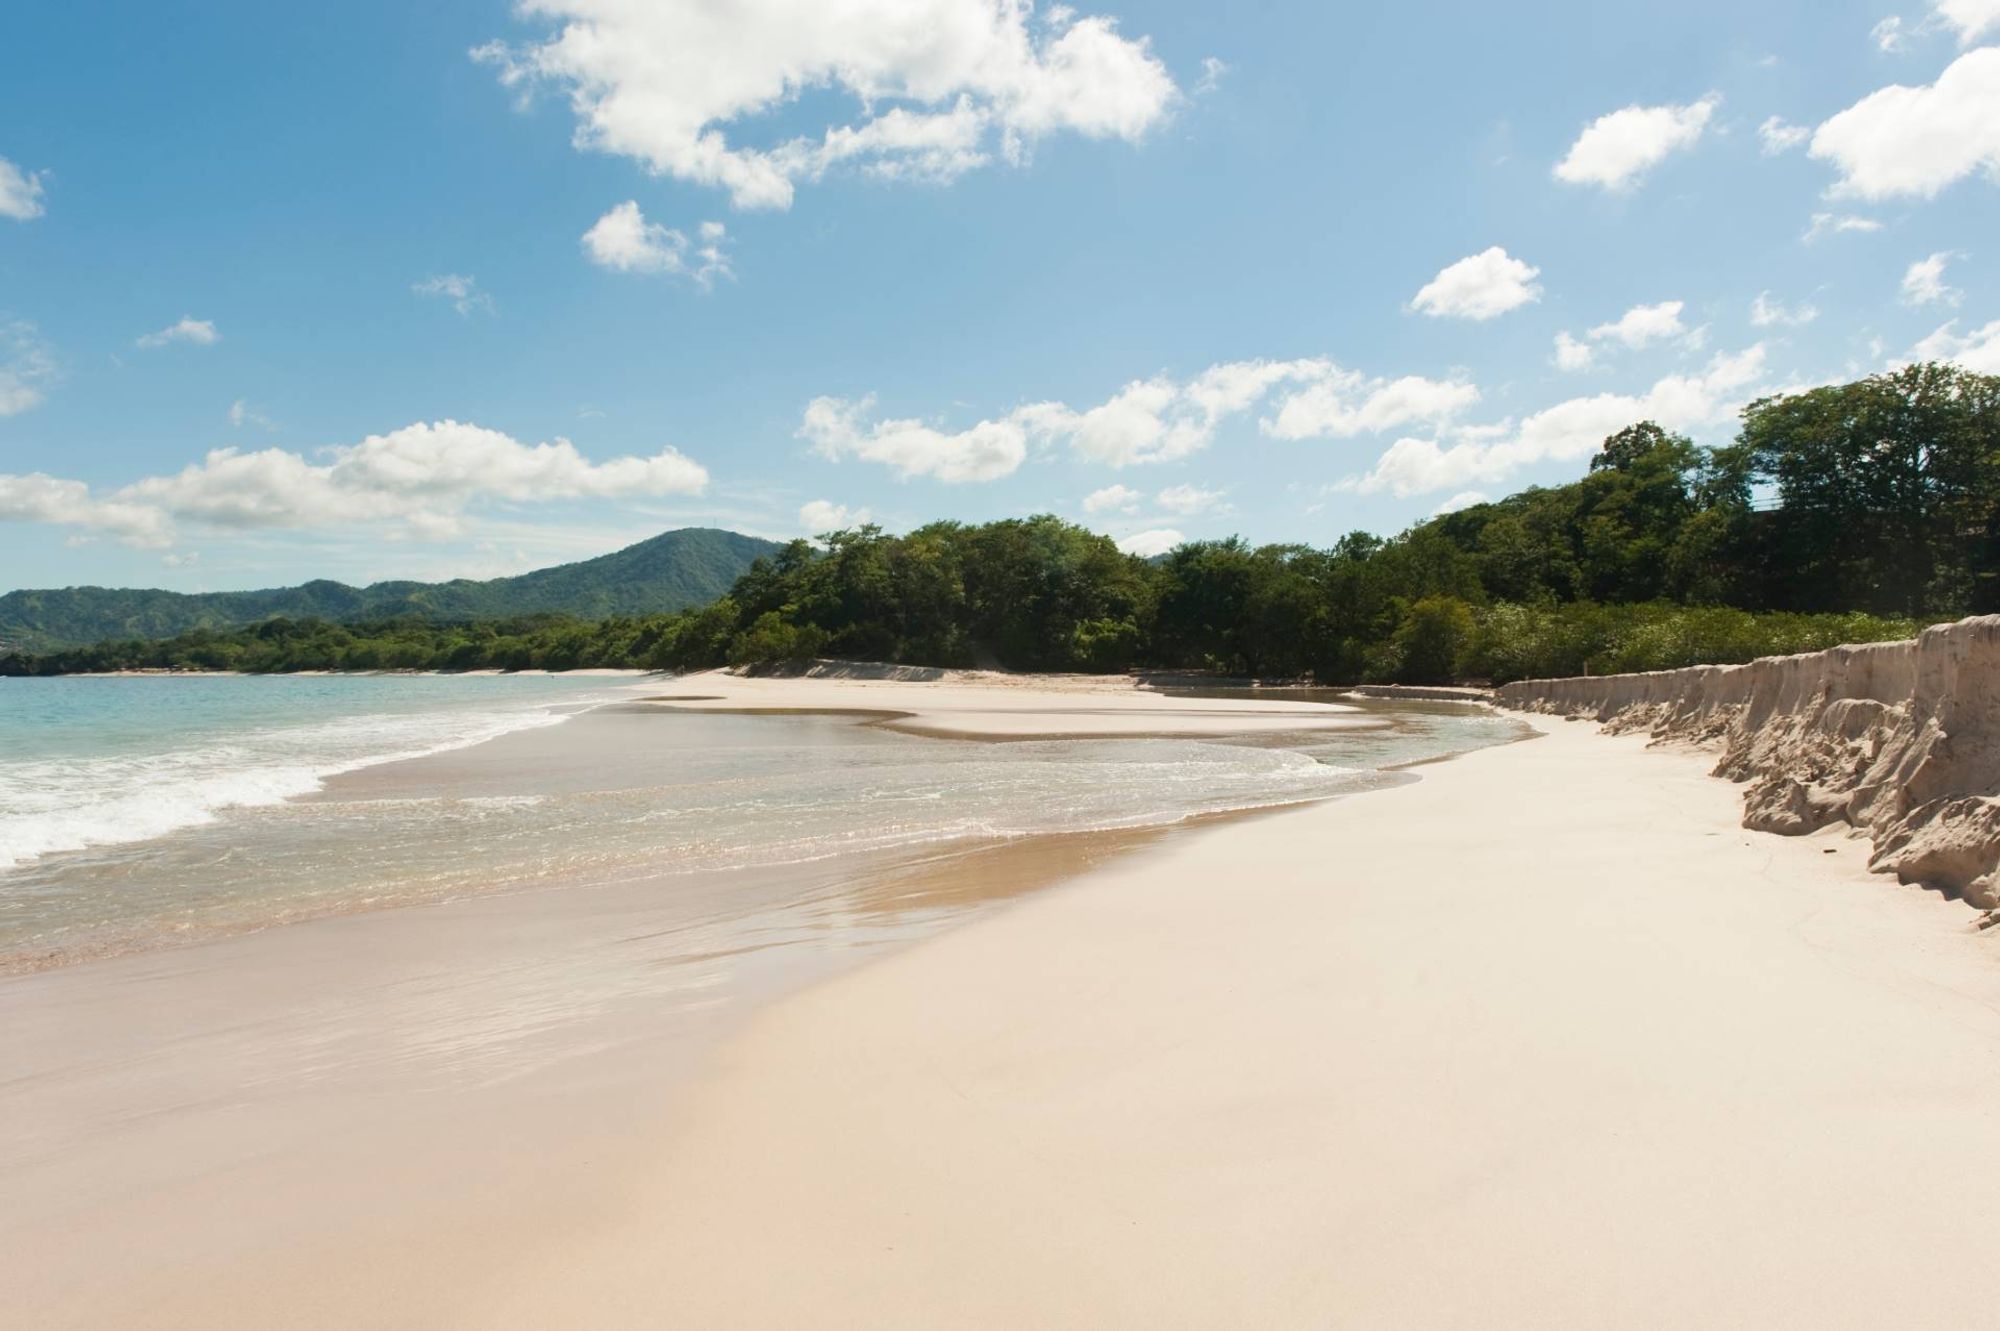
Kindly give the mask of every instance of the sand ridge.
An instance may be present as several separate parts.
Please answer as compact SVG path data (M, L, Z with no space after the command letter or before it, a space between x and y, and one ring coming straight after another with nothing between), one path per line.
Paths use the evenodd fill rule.
M883 726L905 732L952 738L1007 739L1150 737L1213 737L1377 728L1385 723L1339 703L1266 700L1245 689L1240 697L1201 698L1165 693L1136 676L1032 675L826 662L799 673L755 676L722 669L679 677L666 686L635 689L635 697L689 711L873 716Z

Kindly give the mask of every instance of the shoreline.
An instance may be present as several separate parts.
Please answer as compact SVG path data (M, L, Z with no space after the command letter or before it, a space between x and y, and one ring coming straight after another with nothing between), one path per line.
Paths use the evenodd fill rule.
M1786 841L1735 827L1733 787L1705 775L1703 757L1539 722L1539 740L1472 752L1393 793L1329 803L1173 840L774 1004L731 1040L675 1125L641 1161L642 1198L595 1229L567 1236L463 1310L460 1326L635 1325L664 1304L699 1326L833 1325L1948 1326L1975 1324L1991 1306L1983 1277L1958 1248L2000 1218L2000 1169L1975 1149L2000 1093L2000 966L1970 930L1971 908L1867 872L1860 848L1832 834Z
M218 1292L295 1321L296 1302L334 1266L398 1264L376 1230L425 1255L425 1268L384 1283L406 1323L440 1321L501 1255L522 1259L626 1197L625 1179L606 1162L645 1147L726 1035L782 995L1015 905L1019 899L1159 845L1299 807L1288 801L1138 827L913 846L829 863L691 873L674 890L708 892L730 914L758 891L790 903L749 932L701 923L662 932L649 882L504 891L319 917L188 944L125 953L0 979L12 1018L0 1039L13 1079L0 1107L11 1208L0 1221L0 1281L37 1324L169 1326L231 1320L228 1310L190 1311ZM395 795L387 764L342 778ZM446 755L453 766L505 739ZM794 901L802 875L828 883ZM101 1265L107 1251L123 1253L114 1278Z
M1952 1243L2000 1219L2000 1172L1967 1149L2000 1097L2000 969L1969 928L1971 908L1864 871L1865 852L1830 831L1788 841L1736 827L1734 787L1704 775L1705 756L1534 718L1535 738L1459 754L1383 789L1118 833L1049 834L965 855L910 854L846 866L846 885L797 904L785 929L822 943L800 952L775 932L662 934L640 887L514 892L359 914L13 980L12 1062L16 1208L0 1222L0 1274L37 1325L650 1326L667 1308L690 1325L1802 1325L1962 1325L1984 1293ZM978 710L1002 734L1054 708L1077 726L1100 719L1071 695ZM730 870L719 903L761 876Z

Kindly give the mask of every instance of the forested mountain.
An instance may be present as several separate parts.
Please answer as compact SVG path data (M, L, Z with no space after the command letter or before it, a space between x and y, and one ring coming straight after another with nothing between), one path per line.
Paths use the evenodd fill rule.
M199 629L224 630L276 617L346 621L410 616L459 622L553 612L586 619L667 612L705 604L722 594L757 558L779 549L775 543L723 530L689 528L670 531L604 556L510 577L430 583L391 580L359 588L323 579L288 588L199 594L91 587L16 591L0 597L0 643L18 651L45 651L115 639L162 639Z
M247 670L623 666L677 669L831 656L922 664L1098 671L1159 667L1328 682L1485 680L1683 666L1909 635L1921 622L2000 609L2000 378L1925 365L1750 404L1735 442L1709 450L1644 421L1608 437L1582 478L1427 520L1390 539L1355 531L1328 547L1192 542L1155 561L1122 553L1111 539L1051 516L970 525L940 521L896 537L869 526L771 547L717 600L675 613L579 621L598 612L573 598L558 607L576 618L445 624L408 619L359 625L274 620L229 634L198 632L170 642L123 642L49 656L0 658L0 673L185 666Z

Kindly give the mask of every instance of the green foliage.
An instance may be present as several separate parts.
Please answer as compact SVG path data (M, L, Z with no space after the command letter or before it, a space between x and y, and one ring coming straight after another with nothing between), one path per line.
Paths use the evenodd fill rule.
M1392 636L1394 670L1398 681L1414 684L1448 684L1460 677L1460 664L1474 635L1474 615L1471 607L1464 601L1448 596L1429 596L1410 604Z
M712 532L676 532L603 559L489 584L401 585L394 615L361 616L354 589L322 582L291 590L315 609L236 628L202 625L161 641L142 641L160 621L137 612L124 640L37 656L0 657L0 674L145 667L269 670L638 667L669 670L786 663L820 655L930 665L1093 671L1156 667L1271 678L1425 683L1668 668L1906 636L1926 617L2000 608L2000 379L1932 365L1751 404L1737 443L1711 452L1645 421L1611 435L1582 478L1429 519L1390 539L1352 532L1327 549L1226 540L1189 543L1154 561L1125 554L1108 538L1048 515L975 525L939 521L898 538L871 526L777 546ZM716 582L697 609L631 615L693 556ZM521 618L514 601L567 612ZM740 572L724 596L719 569Z

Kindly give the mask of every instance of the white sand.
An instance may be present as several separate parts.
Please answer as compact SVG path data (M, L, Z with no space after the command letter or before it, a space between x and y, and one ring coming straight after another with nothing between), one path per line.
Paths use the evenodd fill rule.
M597 1228L567 1236L468 1305L467 1326L916 1327L1957 1327L1991 1324L1995 1305L1982 1246L2000 1219L2000 958L1963 906L1861 872L1862 847L1838 838L1783 840L1737 828L1737 789L1703 775L1707 760L1557 725L1551 736L1427 768L1419 785L1217 829L1118 865L779 1005L740 1040L656 1160L630 1160L635 1199Z
M1252 697L1196 698L1164 694L1129 676L1015 675L994 672L855 666L839 676L744 676L725 671L709 671L668 680L639 692L680 709L743 712L863 712L877 714L885 726L914 733L965 738L1184 736L1242 735L1372 728L1382 723L1340 704L1271 700Z
M1970 909L1862 872L1863 845L1830 835L1788 841L1738 828L1738 789L1703 775L1710 760L1546 722L1550 736L1431 766L1406 787L1188 833L767 1008L690 1084L622 1044L518 1082L425 1093L395 1067L333 1099L309 1080L282 1084L311 1114L184 1074L161 1081L215 1101L149 1099L104 1038L70 1024L88 1081L54 1065L48 1086L100 1092L118 1122L33 1170L43 1187L0 1208L0 1283L22 1324L139 1327L1963 1327L1993 1320L1982 1243L2000 1221L2000 1168L1986 1142L2000 1119L2000 940L1969 932ZM508 971L547 950L582 983L598 964L528 897L355 918L39 977L7 994L66 992L106 1021L141 1003L139 1071L228 1053L174 1034L182 971L243 1039L314 1014L281 1005L321 985L411 1019L473 935L497 929L510 950L468 952ZM789 684L792 699L842 707L852 690ZM985 693L967 703L986 726L1020 715ZM494 989L465 975L465 1016ZM1043 698L1020 712L1059 717L1071 703ZM342 1009L329 1035L374 1030ZM49 1194L68 1168L87 1190Z

